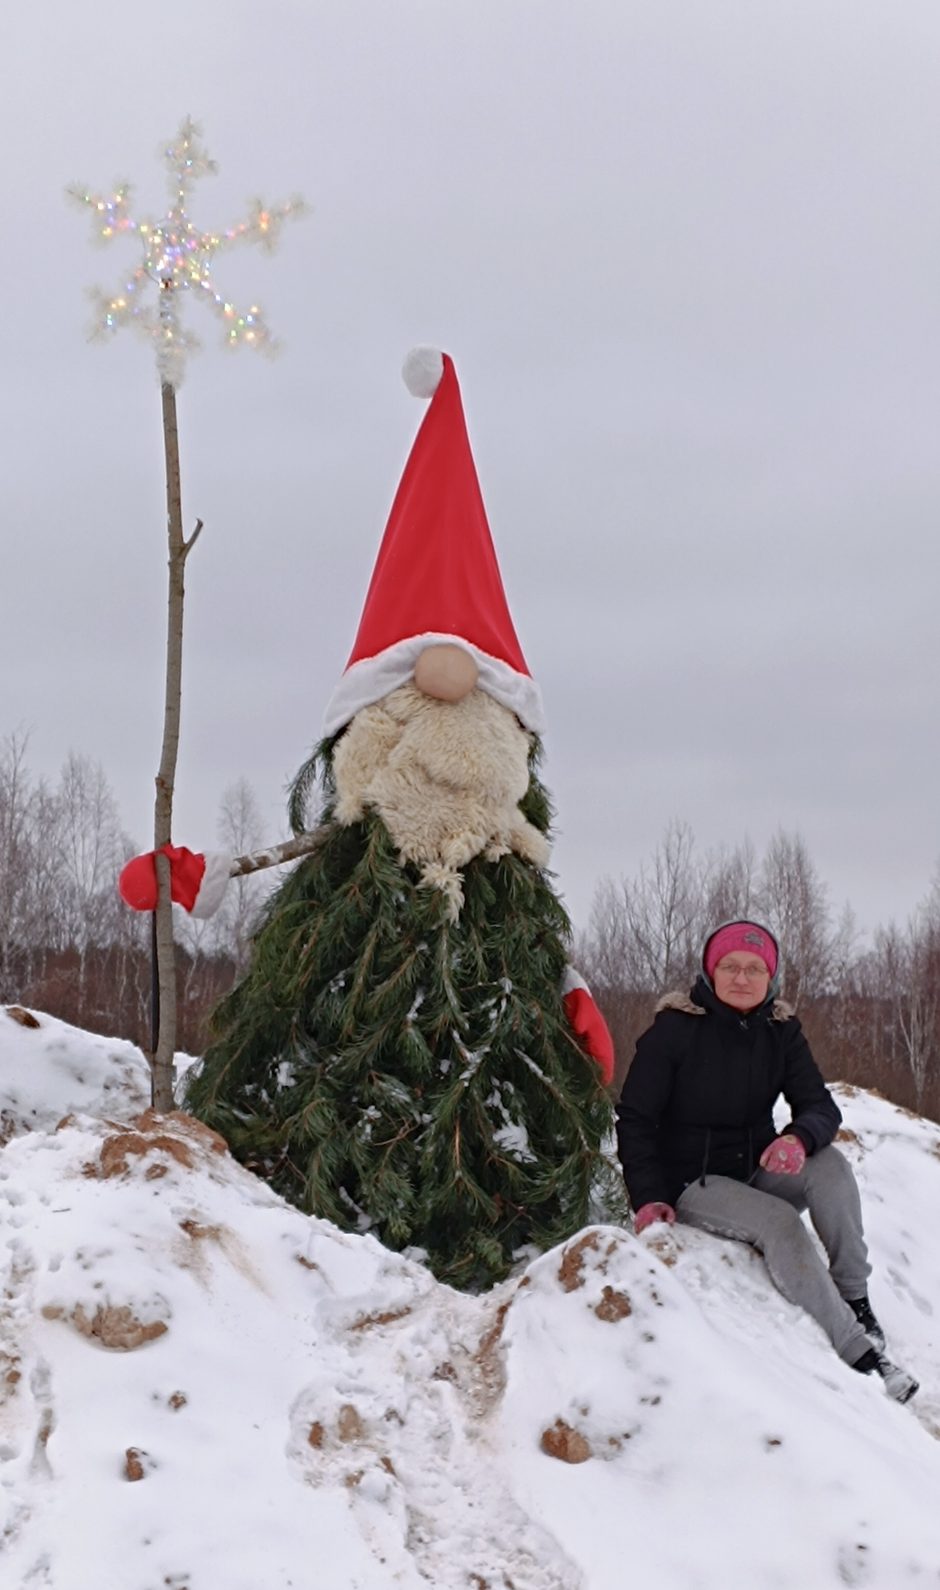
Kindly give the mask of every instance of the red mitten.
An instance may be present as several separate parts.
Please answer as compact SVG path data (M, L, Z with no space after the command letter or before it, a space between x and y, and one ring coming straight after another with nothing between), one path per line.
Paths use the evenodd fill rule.
M764 1151L760 1157L760 1166L766 1171L776 1174L796 1175L802 1171L807 1156L805 1148L801 1140L795 1134L787 1134L774 1140Z
M171 900L196 916L210 916L219 905L229 876L230 857L223 855L194 853L187 848L168 844L161 847L159 852L150 852L136 857L126 864L119 877L118 884L120 895L132 909L149 912L156 908L158 894L155 861L155 854L166 854L170 865L170 888Z
M640 1207L636 1212L634 1218L634 1228L637 1235L641 1234L643 1230L655 1222L674 1223L676 1219L676 1213L674 1208L665 1202L649 1202Z
M119 893L126 904L134 910L143 911L153 911L157 905L158 891L154 852L149 852L132 858L124 867L119 875L118 884Z
M614 1068L614 1049L610 1031L585 982L573 968L567 967L562 985L562 995L565 1014L572 1029L586 1051L598 1066L605 1086L613 1080Z

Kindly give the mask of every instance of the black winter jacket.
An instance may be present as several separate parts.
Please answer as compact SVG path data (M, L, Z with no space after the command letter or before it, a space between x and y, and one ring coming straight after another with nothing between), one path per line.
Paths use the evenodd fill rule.
M760 1154L778 1134L771 1113L782 1092L793 1118L781 1131L797 1134L809 1155L831 1143L839 1127L842 1115L826 1086L796 1017L783 1002L772 1000L745 1016L722 1003L702 977L687 996L673 994L661 1001L653 1025L641 1036L617 1108L618 1149L633 1210L656 1200L674 1205L687 1184L710 1173L747 1181L758 1166Z

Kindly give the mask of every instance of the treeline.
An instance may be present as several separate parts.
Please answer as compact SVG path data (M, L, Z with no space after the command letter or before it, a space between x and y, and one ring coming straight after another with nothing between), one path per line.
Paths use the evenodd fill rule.
M613 1031L621 1079L630 1063L637 1037L650 1023L658 996L671 989L689 990L698 972L704 935L724 919L750 915L766 923L779 937L783 957L784 997L797 1011L825 1077L873 1089L899 1104L940 1121L940 874L905 927L878 928L871 945L861 945L850 909L834 922L825 888L800 836L779 831L760 858L749 844L700 856L690 827L676 819L668 825L656 853L633 879L605 879L597 888L587 930L579 938L576 957Z
M877 930L872 945L861 945L850 911L833 922L826 889L799 835L778 832L760 858L749 844L701 856L688 825L672 820L655 854L633 879L602 880L575 956L613 1030L621 1078L629 1063L637 1036L650 1022L658 995L694 982L705 933L724 918L750 914L764 921L778 934L784 957L784 997L797 1009L826 1077L877 1089L901 1105L940 1120L940 874L909 923ZM147 846L125 834L103 769L82 756L70 752L54 786L32 776L27 762L28 737L16 733L0 742L0 1003L24 1003L98 1033L126 1037L149 1049L151 1034L151 919L129 911L117 896L116 879L125 859ZM258 901L276 879L268 874L234 880L219 914L203 924L178 913L179 1047L197 1055L205 1044L209 1013L246 964ZM263 832L252 788L243 779L223 793L215 838L218 848L238 853L258 848L273 837Z
M67 756L55 785L33 776L27 762L28 736L13 733L0 743L0 1002L30 1005L92 1031L129 1038L148 1049L151 1041L151 919L126 909L115 884L124 861L145 847L123 832L112 791L101 767L75 752ZM246 962L252 921L263 884L251 876L231 884L222 909L209 923L178 920L179 1048L197 1054L204 1044L209 1012ZM243 780L226 791L219 809L218 846L238 854L261 844L260 821L251 788Z

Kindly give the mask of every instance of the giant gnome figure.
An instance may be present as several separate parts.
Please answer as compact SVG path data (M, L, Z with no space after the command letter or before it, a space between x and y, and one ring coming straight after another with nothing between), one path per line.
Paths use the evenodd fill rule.
M471 451L453 362L433 349L410 354L403 373L411 391L430 400L391 510L348 665L327 708L323 739L294 782L289 810L294 833L310 833L311 849L268 899L255 935L251 968L215 1013L213 1039L187 1091L186 1107L225 1136L236 1156L302 1209L423 1257L438 1278L461 1288L480 1288L503 1278L518 1259L570 1236L593 1216L592 1197L610 1174L602 1146L610 1128L610 1036L584 985L568 965L569 921L548 877L550 805L537 773L543 710L510 617ZM173 896L202 916L218 903L232 860L169 847ZM153 905L153 856L131 863L121 887L130 904ZM311 831L304 808L318 782L323 806Z

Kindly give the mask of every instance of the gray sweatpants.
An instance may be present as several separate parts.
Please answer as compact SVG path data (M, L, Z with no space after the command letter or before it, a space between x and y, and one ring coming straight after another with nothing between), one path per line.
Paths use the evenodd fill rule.
M803 1308L818 1322L843 1360L852 1365L872 1346L845 1300L864 1297L871 1271L863 1231L859 1192L852 1168L838 1149L830 1146L809 1157L799 1175L771 1174L759 1168L750 1184L719 1176L706 1176L704 1186L697 1180L683 1191L676 1206L678 1219L700 1229L751 1244L763 1255L770 1277L784 1297ZM807 1210L830 1261L828 1269L820 1257L800 1214Z

